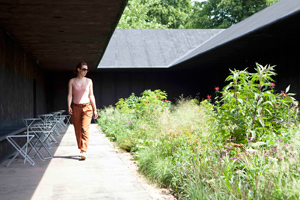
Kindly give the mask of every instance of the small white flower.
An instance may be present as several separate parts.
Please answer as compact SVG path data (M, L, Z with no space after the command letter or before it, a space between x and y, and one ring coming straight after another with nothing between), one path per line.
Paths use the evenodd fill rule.
M259 147L267 144L264 142L254 142L256 143L252 143L251 146L254 147Z
M246 151L251 152L258 152L258 150L252 149L246 149Z
M277 159L272 157L268 157L269 160L272 161L277 162L279 160Z

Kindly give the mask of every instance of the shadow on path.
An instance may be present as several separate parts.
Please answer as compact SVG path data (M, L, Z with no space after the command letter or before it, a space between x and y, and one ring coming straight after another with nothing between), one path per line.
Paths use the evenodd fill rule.
M61 135L61 139L51 150L54 156L53 158L42 162L38 157L33 160L37 162L34 167L24 163L22 159L15 161L8 167L4 167L9 160L3 162L0 166L0 200L21 200L28 199L37 200L64 199L71 200L94 199L98 200L107 199L112 200L116 199L121 200L146 200L151 199L149 195L146 191L140 184L114 150L108 140L98 129L96 124L91 124L90 129L90 141L86 160L80 160L79 153L76 143L74 128L70 124L66 133Z
M75 155L71 156L53 156L54 160L56 158L71 159L80 160L80 157L78 155Z
M26 200L31 198L45 173L52 159L40 160L37 155L33 159L36 165L32 166L27 162L24 165L24 159L21 155L16 159L7 167L5 167L7 163L11 160L13 156L10 156L7 160L3 161L0 165L0 199L3 200L22 199ZM53 156L58 148L64 136L68 129L68 127L61 135L60 137L56 137L57 143L52 143L50 151ZM41 148L42 155L47 155L46 151Z

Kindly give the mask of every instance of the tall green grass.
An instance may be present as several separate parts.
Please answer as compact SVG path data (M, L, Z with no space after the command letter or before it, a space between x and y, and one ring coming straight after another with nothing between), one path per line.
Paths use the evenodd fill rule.
M299 149L300 145L300 130L296 127L289 128L283 135L288 135L292 140L286 141L276 140L276 148L267 146L262 142L249 143L241 147L233 147L234 143L226 143L221 135L216 134L217 128L215 119L209 113L213 112L204 102L200 105L193 103L188 100L181 100L175 105L161 112L155 113L151 117L151 121L146 121L131 114L124 114L112 107L102 110L101 117L98 122L103 131L122 148L133 153L138 163L140 171L152 181L161 186L171 188L179 195L179 199L299 199L300 191L299 175L300 165Z
M116 107L109 107L100 111L99 125L107 136L117 143L119 147L131 152L137 161L140 171L150 180L161 186L171 188L177 195L179 199L220 199L224 200L247 199L300 199L300 158L299 154L300 146L300 132L295 113L291 113L292 109L286 102L290 101L287 94L282 95L272 94L273 90L268 94L266 85L264 90L268 95L265 99L274 99L276 107L281 102L281 114L276 109L276 119L268 118L263 118L263 108L255 107L258 113L253 119L257 120L249 126L245 122L242 129L237 125L234 116L226 109L236 104L235 99L232 99L233 105L226 105L221 102L217 102L218 106L212 103L210 99L199 102L194 99L181 99L172 104L166 100L167 94L159 90L153 91L146 91L139 97L133 95L118 102ZM243 110L245 117L254 117ZM245 127L252 130L241 132ZM290 113L294 120L286 116ZM258 133L249 136L245 133ZM288 113L280 118L283 112ZM247 102L240 98L239 102ZM253 98L260 96L253 94ZM226 123L226 127L219 126ZM265 120L263 124L258 121ZM245 99L250 97L245 94ZM232 111L236 113L237 108ZM266 80L264 84L269 84ZM227 87L227 97L229 91ZM264 96L260 93L263 100ZM226 112L221 111L225 108Z

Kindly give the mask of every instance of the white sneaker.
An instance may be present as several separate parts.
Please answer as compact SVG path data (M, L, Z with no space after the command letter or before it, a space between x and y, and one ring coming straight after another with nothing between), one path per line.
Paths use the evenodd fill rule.
M79 154L79 156L80 158L83 152L82 149Z
M87 156L86 157L86 152L81 152L80 154L80 158L83 160L85 160Z

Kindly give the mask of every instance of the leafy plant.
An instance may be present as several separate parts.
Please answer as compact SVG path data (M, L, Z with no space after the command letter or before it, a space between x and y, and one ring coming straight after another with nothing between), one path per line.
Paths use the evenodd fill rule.
M267 140L269 134L277 135L280 134L281 128L288 127L293 122L295 122L297 115L296 103L292 93L288 93L290 87L288 86L285 91L281 91L281 93L275 93L274 89L275 85L272 76L277 75L274 71L274 66L262 66L256 63L256 73L249 73L246 69L241 71L235 70L230 70L231 74L226 80L231 82L224 87L223 91L221 93L221 100L216 102L222 106L217 106L218 114L218 124L223 134L230 138L236 138L237 142L247 143L247 138Z

